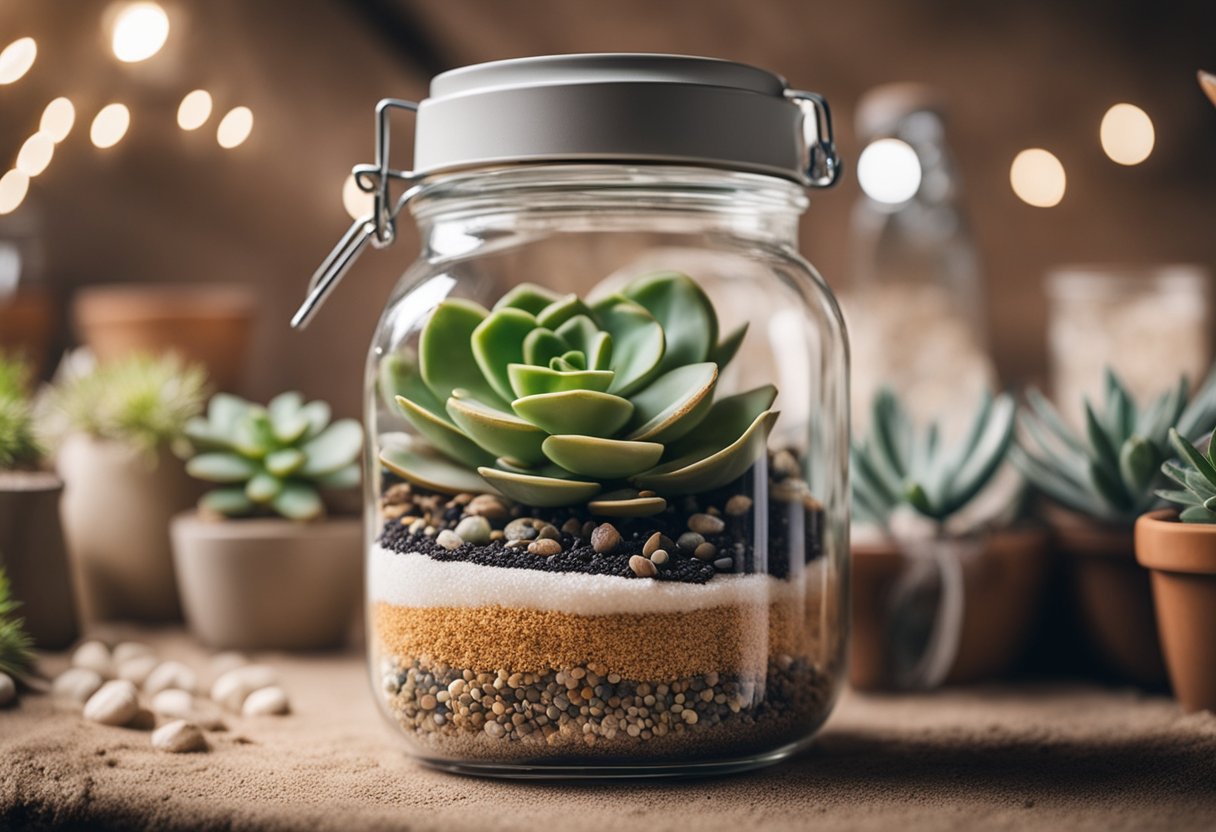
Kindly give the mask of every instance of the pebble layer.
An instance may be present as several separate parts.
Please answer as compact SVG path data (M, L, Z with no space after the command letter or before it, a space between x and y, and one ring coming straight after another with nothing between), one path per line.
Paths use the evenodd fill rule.
M805 658L779 654L770 658L761 673L712 673L681 677L667 682L631 680L595 662L536 673L460 669L421 658L395 655L383 656L379 662L381 691L388 711L422 753L448 759L511 761L650 760L712 758L775 748L796 741L817 727L827 712L833 693L830 680Z

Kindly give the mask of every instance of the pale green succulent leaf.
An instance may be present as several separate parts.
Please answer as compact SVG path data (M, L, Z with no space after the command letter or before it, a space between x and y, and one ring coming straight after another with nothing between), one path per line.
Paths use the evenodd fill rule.
M514 500L530 505L544 507L556 507L584 503L602 490L602 486L595 482L553 478L532 474L524 474L487 467L478 468L478 473L501 493Z
M221 448L232 448L231 436L219 433L214 428L211 422L202 417L194 417L187 421L183 430L184 436L199 449L203 450Z
M544 287L531 283L521 283L503 295L495 305L493 309L497 310L510 307L520 309L534 316L539 315L545 308L560 298L556 293Z
M1031 388L1026 395L1037 422L1050 432L1065 446L1083 458L1088 458L1088 450L1084 443L1073 429L1066 423L1052 403L1037 389Z
M611 367L617 374L610 392L626 397L635 393L643 387L658 373L665 349L665 336L662 326L644 307L620 295L611 295L596 303L593 310L600 327L612 337L612 352ZM593 367L597 367L592 352L584 349Z
M1132 501L1123 486L1121 480L1111 474L1105 464L1097 460L1091 460L1089 465L1090 483L1093 490L1112 507L1121 513L1127 512L1132 509Z
M302 410L309 422L309 427L303 438L310 439L320 434L330 423L332 412L329 404L319 399L305 404Z
M1184 488L1188 487L1186 477L1188 469L1175 460L1170 459L1164 462L1161 467L1162 473L1167 477Z
M1121 381L1111 368L1107 367L1105 371L1106 385L1106 432L1116 447L1121 446L1132 434L1135 428L1135 406L1129 393Z
M246 483L245 490L246 496L252 501L259 504L267 504L281 493L284 487L284 481L267 472L263 471L256 474Z
M1092 453L1091 464L1091 470L1096 465L1102 468L1106 479L1114 479L1118 477L1118 455L1115 447L1088 400L1084 405L1086 433Z
M302 395L297 392L289 392L278 395L268 403L267 410L271 431L277 444L290 445L303 437L309 428L310 424L307 414L303 410L304 401Z
M263 462L266 469L269 473L277 477L287 477L297 472L307 461L307 455L301 450L297 448L283 448L267 455Z
M587 508L592 514L613 517L641 517L652 516L663 512L667 507L667 501L659 496L641 497L636 489L623 489L599 495L588 503Z
M550 434L577 434L604 437L616 435L632 416L634 406L630 401L619 396L591 390L573 390L527 396L513 402L512 408L516 414Z
M528 465L540 463L546 459L541 447L548 433L513 413L487 406L468 396L458 389L447 403L448 412L463 432L493 457L506 456ZM492 459L480 463L488 466Z
M884 388L876 396L873 404L871 421L873 433L873 448L886 468L890 469L901 483L908 474L909 456L914 437L911 422L898 399L890 389Z
M384 467L406 481L429 490L449 494L470 493L477 494L495 491L473 469L453 462L423 441L403 434L396 434L382 437L382 449L378 459Z
M718 366L708 361L677 368L661 375L631 399L635 411L628 427L630 431L626 438L631 440L670 443L681 438L697 427L709 412L718 375Z
M324 514L324 505L316 489L309 485L297 482L293 482L285 485L282 489L271 501L271 507L279 514L286 518L297 521L306 521L318 519Z
M446 411L441 418L404 397L398 397L397 403L410 423L434 448L454 461L473 467L489 463L494 456L479 445L454 423L451 416Z
M199 502L199 508L206 513L216 514L231 517L243 516L251 513L256 509L256 505L248 497L245 493L245 488L224 488L212 490L204 495Z
M606 392L612 382L614 375L613 371L581 370L561 371L522 364L512 364L507 367L514 399L546 393L583 389Z
M352 463L329 474L317 478L313 481L317 487L328 490L343 490L356 487L360 484L362 477L362 466L358 463Z
M507 307L493 311L476 327L471 336L472 349L476 363L488 382L503 400L508 401L514 398L509 379L508 368L510 364L526 362L524 342L537 328L537 319L531 314L515 307Z
M575 294L569 294L558 299L548 305L536 316L539 325L548 329L555 330L572 318L580 315L589 317L591 313L589 307Z
M641 489L650 489L671 497L702 492L723 486L742 476L765 453L768 436L779 415L777 411L765 411L732 443L704 457L695 452L678 458L631 478L631 483Z
M378 375L379 391L382 399L390 409L395 406L397 396L403 396L422 408L443 419L448 419L442 400L438 399L422 378L415 351L404 347L398 351L383 358L379 366ZM323 423L317 428L314 422L313 436L328 423L330 417L327 409ZM305 407L306 411L314 405L323 403L315 402Z
M1189 491L1181 490L1162 489L1156 491L1155 494L1162 499L1170 502L1184 506L1203 506L1207 507L1207 503L1214 500L1215 498L1202 499ZM1216 502L1214 502L1212 507L1216 507Z
M1204 479L1211 483L1216 483L1216 467L1196 449L1194 445L1175 429L1171 428L1169 435L1169 441L1179 456L1192 466Z
M422 331L419 344L419 360L422 377L437 399L445 403L452 390L458 387L470 390L480 400L505 407L506 402L495 391L479 367L472 346L472 334L489 313L484 308L473 302L457 299L448 299L438 305Z
M668 447L665 459L670 460L692 456L706 456L736 442L759 416L770 409L777 395L776 387L770 384L717 400L695 430Z
M241 398L227 393L218 393L210 399L207 409L207 419L211 426L213 432L221 436L230 433L256 406Z
M1059 471L1029 454L1022 448L1016 445L1010 448L1010 459L1018 470L1037 489L1054 501L1081 514L1110 522L1121 522L1122 514L1116 511L1090 487L1087 471L1084 483L1078 483L1060 475Z
M1211 524L1216 523L1216 512L1201 506L1193 506L1183 510L1179 515L1179 519L1185 523Z
M578 350L571 350L561 355L560 359L567 364L577 370L588 370L587 363L585 354Z
M1120 469L1121 477L1131 493L1141 493L1149 490L1159 471L1162 460L1156 446L1145 438L1133 434L1123 444L1120 450Z
M259 470L256 463L240 455L226 452L208 452L197 455L187 462L186 469L191 476L206 481L220 483L236 483L246 481Z
M1216 485L1209 481L1199 472L1189 468L1185 473L1185 485L1187 489L1203 500L1209 499L1216 496Z
M1216 366L1214 366L1191 400L1177 419L1175 425L1181 435L1195 441L1216 427Z
M957 470L943 480L942 492L938 495L940 519L956 512L971 502L991 479L1004 461L1013 438L1014 420L1016 405L1011 396L1003 393L990 404L984 425L971 445L971 453Z
M621 290L621 294L643 306L661 324L666 346L658 371L662 373L681 366L706 361L712 349L717 346L718 322L713 305L703 289L687 275L676 272L658 272L634 279Z
M727 334L710 352L707 359L717 364L720 373L729 365L736 355L747 333L749 326L749 322L745 322Z
M523 342L523 362L536 366L548 366L551 359L560 357L572 348L562 338L552 331L547 329L538 327L529 332Z
M612 339L610 334L599 329L589 315L578 315L568 320L556 329L557 334L573 348L583 353L587 358L587 368L595 370L607 370L611 369L612 351Z
M298 474L305 477L316 477L331 473L349 464L357 458L362 448L363 436L361 424L353 419L343 419L332 423L320 434L306 442L301 449L307 456L308 460Z
M660 443L620 440L578 435L553 435L544 440L542 447L545 456L555 464L577 475L604 480L622 479L652 468L659 462L665 447Z

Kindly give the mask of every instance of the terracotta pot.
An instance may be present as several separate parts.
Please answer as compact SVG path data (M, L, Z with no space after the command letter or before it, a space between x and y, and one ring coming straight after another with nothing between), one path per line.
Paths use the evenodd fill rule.
M962 596L961 619L951 662L943 680L947 685L997 678L1010 670L1021 656L1037 619L1047 567L1045 532L1033 529L1013 529L994 533L973 546L959 546ZM892 596L917 556L907 555L893 544L852 546L852 626L850 682L856 688L865 690L890 689L896 685L892 656L894 633L891 611Z
M175 564L187 622L194 635L210 647L228 649L319 649L341 646L354 627L362 593L363 524L359 518L342 518L313 523L300 523L279 519L208 520L191 511L175 518L172 525Z
M1157 619L1172 688L1184 711L1216 710L1216 526L1204 524L1185 524L1178 521L1176 512L1167 509L1146 514L1139 518L1135 527L1135 546L1137 561L1150 570Z
M161 354L174 351L184 359L205 365L216 389L227 391L239 390L247 364L247 349L256 307L255 297L249 289L233 286L115 285L84 289L79 292L74 303L74 318L78 336L102 362L138 353Z
M79 635L79 621L59 512L63 483L56 475L45 472L0 472L0 562L11 582L12 594L22 605L18 611L37 647L44 649L62 649L73 643Z
M63 525L77 578L86 620L133 619L149 621L180 620L180 610L173 571L169 526L172 517L195 503L200 487L186 475L183 463L165 450L151 457L123 443L77 435L64 442L58 457L58 470L66 485L62 508Z
M11 296L0 298L0 352L22 355L31 363L35 379L40 377L46 364L55 321L54 309L50 296L43 291L23 289Z
M1122 678L1147 687L1159 687L1167 680L1159 644L1148 571L1136 563L1133 530L1129 528L1101 525L1075 514L1054 509L1048 515L1052 528L1056 551L1065 558L1073 594L1073 605L1088 640L1104 665Z

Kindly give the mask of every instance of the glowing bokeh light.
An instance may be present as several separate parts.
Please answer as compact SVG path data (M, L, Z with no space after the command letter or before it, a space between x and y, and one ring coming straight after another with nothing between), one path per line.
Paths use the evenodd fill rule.
M114 146L125 136L130 124L130 114L128 109L124 104L112 103L102 108L95 117L90 127L90 140L96 147L104 149Z
M177 117L177 122L180 128L188 131L198 129L207 121L211 114L213 105L211 95L205 90L199 89L191 92L184 96L179 106Z
M1014 193L1025 202L1035 207L1052 207L1058 204L1064 196L1066 188L1066 177L1064 167L1058 158L1048 151L1040 148L1025 149L1016 155L1010 170L1010 180Z
M29 179L27 175L16 169L11 169L0 180L0 215L11 213L21 204L28 190Z
M53 156L55 143L49 135L40 131L29 137L23 144L18 153L15 166L17 170L32 178L43 172L49 164Z
M1153 150L1155 139L1155 134L1153 122L1146 112L1137 106L1127 103L1119 103L1111 107L1104 116L1101 122L1099 134L1101 144L1104 151L1111 160L1122 165L1136 165L1146 160Z
M162 48L168 37L170 26L168 17L163 8L156 3L146 0L127 5L120 10L114 20L111 45L115 57L122 62L131 63L140 62L152 57Z
M874 141L865 148L858 159L857 176L862 190L871 198L879 202L890 204L899 204L911 199L918 191L922 177L922 170L916 151L905 142L894 138L885 138Z
M248 107L240 106L229 111L221 120L217 129L217 141L221 147L228 149L235 148L244 142L250 135L253 125L253 114Z
M62 142L70 132L75 123L75 107L67 97L59 97L50 102L44 110L41 117L39 131L49 136L54 143Z
M34 63L37 53L37 43L32 37L23 37L7 45L0 54L0 85L10 84L20 79L27 73Z
M352 173L345 180L342 190L342 200L346 211L352 219L359 219L371 215L374 208L374 195L363 191L358 186Z

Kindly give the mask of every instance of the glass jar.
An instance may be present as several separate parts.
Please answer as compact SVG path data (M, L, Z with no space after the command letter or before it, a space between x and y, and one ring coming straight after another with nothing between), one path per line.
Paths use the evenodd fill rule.
M797 221L807 206L805 173L778 175L732 157L730 166L670 156L618 135L630 158L538 158L430 171L416 180L406 202L422 234L422 250L393 292L374 337L367 367L367 596L370 672L379 706L415 756L442 769L508 776L643 776L731 771L775 761L802 747L827 717L841 685L847 635L848 433L847 345L839 310L829 289L796 249ZM677 97L720 62L672 58L657 82ZM585 82L577 56L537 70L549 84ZM586 56L594 72L634 71L640 56ZM425 152L424 127L424 102L416 153ZM817 124L821 151L831 136ZM801 112L783 93L774 100Z

